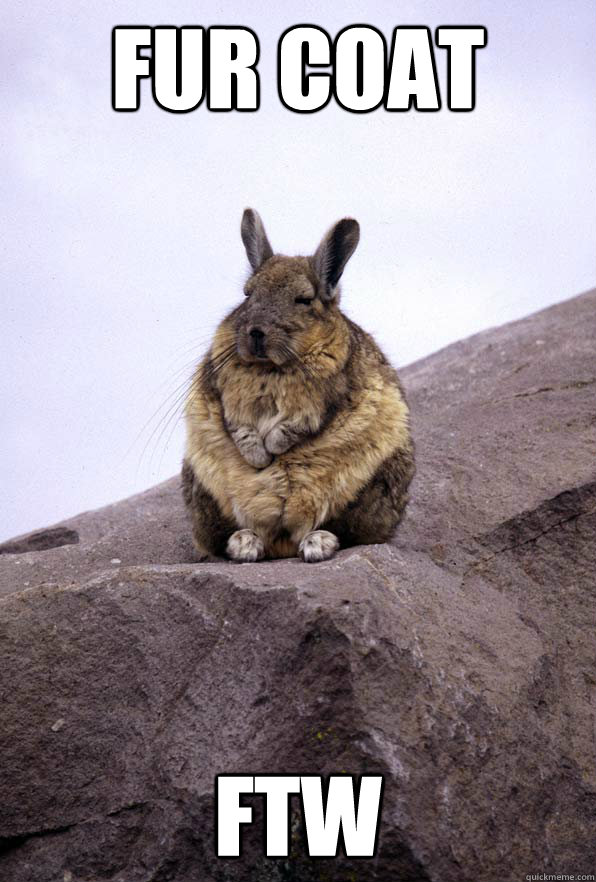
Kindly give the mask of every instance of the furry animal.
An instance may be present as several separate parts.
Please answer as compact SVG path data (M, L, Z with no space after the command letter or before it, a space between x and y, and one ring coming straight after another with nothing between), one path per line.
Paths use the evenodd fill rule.
M359 224L351 218L342 219L331 228L312 257L274 255L258 212L248 208L242 217L241 232L252 272L244 288L245 300L220 323L208 353L196 370L186 404L187 446L182 470L183 496L191 515L194 541L200 560L225 555L238 562L300 555L307 563L329 559L340 546L383 542L392 535L407 502L407 489L414 472L413 448L408 423L408 409L397 375L371 337L339 311L339 279L359 240Z

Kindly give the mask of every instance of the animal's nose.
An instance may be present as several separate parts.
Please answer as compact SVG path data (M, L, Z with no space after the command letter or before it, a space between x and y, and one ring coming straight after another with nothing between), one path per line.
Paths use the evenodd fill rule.
M253 327L249 329L250 343L250 348L253 354L259 357L265 357L265 333L260 327Z

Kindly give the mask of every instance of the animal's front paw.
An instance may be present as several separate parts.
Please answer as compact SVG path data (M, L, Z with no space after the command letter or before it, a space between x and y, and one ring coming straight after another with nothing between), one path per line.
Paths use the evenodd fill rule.
M241 427L230 432L231 436L238 450L245 460L252 466L258 469L264 468L272 462L272 455L266 450L260 435L255 430L248 427Z
M264 544L258 535L249 529L243 529L235 532L231 535L228 541L226 550L229 558L238 562L254 562L264 557Z
M292 445L294 441L293 436L283 424L280 424L269 431L264 440L264 444L267 451L274 455L278 455L286 452Z
M240 449L240 452L245 460L252 466L258 469L262 469L269 465L272 460L272 456L261 443L260 445L256 444L244 449Z
M333 533L325 530L317 530L309 533L303 538L299 545L299 553L305 562L311 563L323 561L332 557L339 548L339 541Z

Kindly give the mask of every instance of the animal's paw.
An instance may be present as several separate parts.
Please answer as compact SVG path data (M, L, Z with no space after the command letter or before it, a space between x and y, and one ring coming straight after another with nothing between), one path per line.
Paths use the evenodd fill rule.
M240 451L244 459L252 466L258 469L263 469L271 463L272 459L271 453L266 450L262 443L249 446L251 447L240 448Z
M228 541L226 550L229 558L238 562L254 562L264 557L264 545L261 539L251 529L243 529L235 532L231 535Z
M272 429L266 436L264 440L264 444L267 451L274 455L278 455L287 451L292 445L293 439L290 433L285 429L283 424L279 424Z
M317 530L309 533L303 538L299 545L299 553L305 562L311 563L323 561L332 557L339 548L339 541L333 533L325 530Z
M228 430L238 450L244 459L252 466L258 469L264 468L272 462L272 455L266 450L262 439L255 429L247 426L240 426L240 427Z

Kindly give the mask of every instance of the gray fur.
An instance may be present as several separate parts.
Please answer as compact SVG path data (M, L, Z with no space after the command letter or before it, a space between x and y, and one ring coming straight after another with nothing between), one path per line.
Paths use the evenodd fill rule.
M267 237L261 217L254 209L246 208L243 214L241 225L241 235L251 267L255 271L268 259L273 256L273 251Z
M228 430L231 437L239 451L247 462L256 468L261 469L269 465L272 460L272 453L278 453L283 451L271 450L267 445L267 438L264 445L263 439L256 430L247 426L241 426L237 428L231 428L228 424Z
M358 245L360 233L358 222L351 218L344 218L336 223L326 234L317 249L313 257L313 267L320 281L324 298L332 299L341 276L346 265Z

